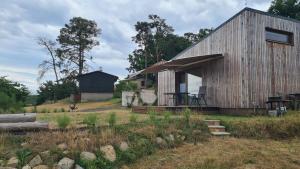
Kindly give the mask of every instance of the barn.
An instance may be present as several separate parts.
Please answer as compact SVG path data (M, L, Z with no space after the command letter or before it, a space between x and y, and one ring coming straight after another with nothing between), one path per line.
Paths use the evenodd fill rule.
M265 110L267 101L269 97L278 95L285 96L294 93L300 93L300 22L293 19L272 15L268 13L249 8L245 8L218 27L204 39L185 50L163 65L149 68L146 73L158 72L158 86L157 90L158 98L158 106L174 106L174 101L166 94L171 93L182 92L191 93L190 88L196 89L200 86L205 86L206 100L208 106L220 108L220 112L245 113L261 110ZM197 86L189 85L192 83Z
M118 77L104 72L102 71L95 71L89 73L83 74L78 76L77 79L79 83L79 91L81 99L82 102L93 101L98 101L105 100L109 99L113 97L114 88L114 84L118 79Z

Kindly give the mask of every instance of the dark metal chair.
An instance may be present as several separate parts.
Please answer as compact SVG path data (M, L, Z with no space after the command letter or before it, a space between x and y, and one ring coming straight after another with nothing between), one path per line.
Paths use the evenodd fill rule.
M196 104L200 106L202 109L202 105L207 106L206 95L206 88L208 87L204 86L200 86L199 89L198 94L196 94L192 95L191 99L191 103L192 105ZM203 101L203 105L202 103Z

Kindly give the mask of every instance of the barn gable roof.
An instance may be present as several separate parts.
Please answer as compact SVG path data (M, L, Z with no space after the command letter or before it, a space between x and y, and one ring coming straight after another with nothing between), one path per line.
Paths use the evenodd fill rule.
M256 13L269 16L278 18L291 21L293 22L300 23L300 21L295 19L281 16L272 14L267 12L262 11L255 9L247 7L241 10L241 11L237 13L220 25L207 35L204 37L199 41L193 44L179 53L174 57L171 60L177 59L179 56L188 50L192 48L208 37L210 36L219 29L229 22L234 19L241 14L246 11L250 11Z
M80 78L85 77L93 74L97 74L106 76L114 80L115 81L119 80L118 79L118 77L114 75L109 74L102 71L95 71L91 72L77 76L77 79L82 79Z

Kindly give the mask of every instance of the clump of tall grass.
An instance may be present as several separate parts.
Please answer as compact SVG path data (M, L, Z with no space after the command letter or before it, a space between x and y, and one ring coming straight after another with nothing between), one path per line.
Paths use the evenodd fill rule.
M33 152L29 149L21 149L17 151L16 154L18 161L18 168L22 168L22 166L26 165L28 161L29 157L32 153Z
M60 116L59 116L56 121L57 121L58 127L61 129L66 129L69 124L71 123L71 119L68 115L64 114Z
M113 128L115 127L117 119L116 115L117 114L113 112L111 113L110 113L107 119L107 121L110 127Z
M137 123L138 117L137 115L133 114L131 114L129 118L130 125L131 124L133 125Z
M98 116L95 114L89 114L85 116L83 120L83 123L87 125L88 128L94 131L96 127L96 125L98 121Z

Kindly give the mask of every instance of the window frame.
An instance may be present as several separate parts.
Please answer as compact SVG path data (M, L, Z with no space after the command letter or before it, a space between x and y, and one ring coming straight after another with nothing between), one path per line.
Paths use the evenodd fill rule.
M269 27L265 27L265 40L268 42L270 42L282 44L294 46L294 33L292 32L285 31L272 28ZM287 35L288 37L288 42L279 41L270 39L267 38L267 32L271 32L280 34Z

